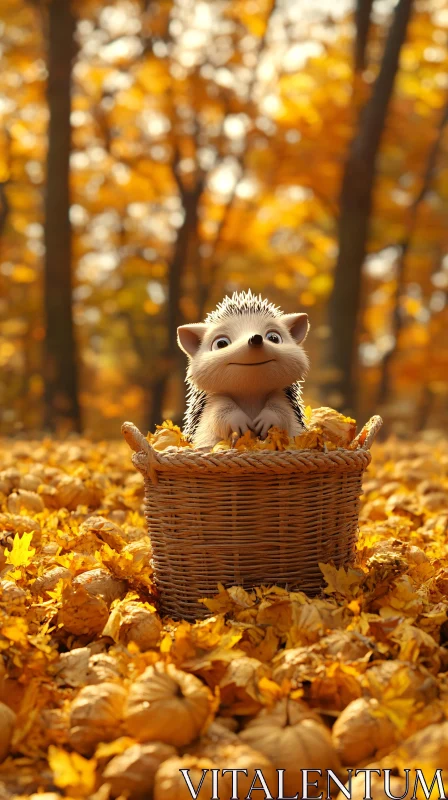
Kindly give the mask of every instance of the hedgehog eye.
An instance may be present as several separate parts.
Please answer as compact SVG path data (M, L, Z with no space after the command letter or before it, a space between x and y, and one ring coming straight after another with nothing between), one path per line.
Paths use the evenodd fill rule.
M212 344L211 349L213 350L217 350L222 349L230 345L231 341L229 337L221 335L221 336L216 337Z
M281 344L283 340L281 336L278 332L273 330L274 331L269 331L266 335L266 339L275 344Z

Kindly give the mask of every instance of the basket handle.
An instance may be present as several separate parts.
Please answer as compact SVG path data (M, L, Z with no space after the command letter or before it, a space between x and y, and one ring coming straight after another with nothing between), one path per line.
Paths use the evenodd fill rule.
M352 444L355 445L355 449L369 450L377 434L382 426L383 422L382 418L378 415L375 415L365 424L359 433L354 439Z
M121 431L127 443L135 453L132 457L132 461L135 467L145 476L149 476L154 485L158 485L158 478L156 466L157 460L155 452L146 438L134 424L130 422L124 422L121 427Z
M122 424L121 431L127 443L135 453L144 452L148 453L150 445L148 441L136 426L132 423L127 421Z

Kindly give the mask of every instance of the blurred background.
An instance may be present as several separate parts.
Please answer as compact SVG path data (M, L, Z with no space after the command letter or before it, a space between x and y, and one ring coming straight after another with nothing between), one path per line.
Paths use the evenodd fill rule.
M176 345L176 327L184 322L200 321L226 293L251 287L289 312L307 310L312 327L306 344L312 366L305 388L305 402L351 411L362 424L370 413L383 413L389 430L403 434L446 425L448 393L448 5L437 0L179 0L0 0L0 434L80 430L94 437L118 437L121 422L128 417L146 432L167 417L180 422L184 408L185 358Z

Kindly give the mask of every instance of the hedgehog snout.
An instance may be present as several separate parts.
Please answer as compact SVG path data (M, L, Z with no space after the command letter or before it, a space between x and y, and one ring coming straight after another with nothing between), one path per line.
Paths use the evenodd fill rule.
M252 336L251 336L248 341L248 345L251 347L258 347L262 346L263 342L263 338L260 334L256 334Z

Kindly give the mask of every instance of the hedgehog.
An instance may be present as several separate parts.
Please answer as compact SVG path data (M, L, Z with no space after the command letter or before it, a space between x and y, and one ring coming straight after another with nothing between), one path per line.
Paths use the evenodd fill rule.
M242 435L250 430L261 439L265 439L270 428L276 426L295 436L304 430L304 411L302 402L301 385L309 366L308 358L301 346L310 328L307 313L284 314L277 306L248 290L224 298L202 323L186 324L177 329L178 344L188 358L187 383L187 403L183 426L186 438L197 448L209 448L235 434Z

